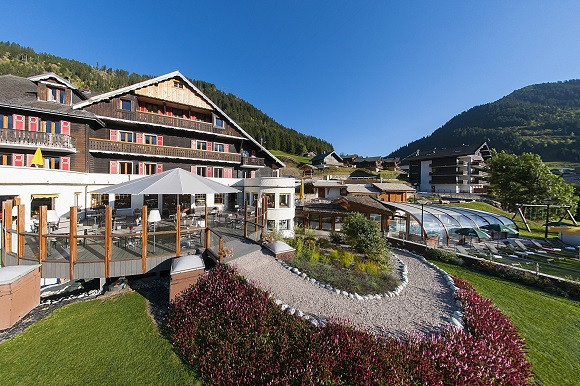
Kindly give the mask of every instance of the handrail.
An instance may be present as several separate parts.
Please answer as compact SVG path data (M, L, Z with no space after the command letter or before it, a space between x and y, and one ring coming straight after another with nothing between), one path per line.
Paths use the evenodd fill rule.
M18 144L40 146L38 147L62 148L74 150L76 147L76 140L75 138L65 134L61 134L22 130L8 129L0 129L0 143Z

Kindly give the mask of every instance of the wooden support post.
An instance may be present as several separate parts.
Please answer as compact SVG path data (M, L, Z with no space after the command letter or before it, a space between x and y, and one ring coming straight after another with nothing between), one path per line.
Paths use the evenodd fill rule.
M105 208L105 251L104 255L105 273L106 278L110 277L110 263L112 256L112 227L113 223L112 208L108 204Z
M5 201L5 207L3 219L4 223L4 232L6 233L5 238L5 242L3 245L3 249L8 252L12 252L12 234L7 231L12 229L13 224L12 217L12 211L13 205L11 200L7 200L9 201Z
M220 237L219 240L219 244L218 261L221 263L224 257L224 241L223 237Z
M262 202L262 225L263 225L261 229L261 239L263 242L265 235L265 231L267 223L267 213L268 197L265 195L263 195Z
M39 206L39 213L38 217L39 223L38 222L39 235L39 258L40 262L45 261L47 257L46 243L42 241L47 239L43 238L45 234L48 233L47 220L47 206Z
M177 205L176 208L176 241L175 252L177 258L181 255L181 248L180 244L181 236L181 209L180 205Z
M244 212L244 238L248 238L248 205L249 205L248 201L245 201Z
M77 257L77 237L76 239L78 229L77 226L77 207L73 205L70 209L69 220L70 218L69 227L69 268L70 280L74 280L74 265L76 261Z
M209 226L209 220L208 213L209 215L207 201L207 196L206 194L205 205L205 228L208 228Z
M17 217L17 230L18 234L17 241L18 239L17 251L18 259L22 258L24 254L25 241L25 237L23 234L25 231L25 209L24 205L20 204L16 207L18 208ZM39 239L39 244L43 240Z
M142 206L141 224L142 232L141 251L142 269L142 273L146 273L147 269L146 259L147 259L148 232L148 225L147 218L148 214L147 210L147 206Z
M21 198L19 196L15 196L13 200L14 200L14 206L18 206L21 205Z
M334 232L336 228L336 217L337 216L333 215L331 217L331 230Z
M256 199L255 204L255 216L254 221L256 225L255 224L255 228L256 234L258 234L259 216L259 212L258 203ZM258 241L256 238L255 242L256 241ZM257 238L257 235L256 237Z
M6 216L6 212L5 208L6 202L5 200L3 203L2 201L2 217L1 238L1 244L3 247L1 251L0 264L3 267L7 266L6 265L6 247L5 249L6 241L6 232L5 228Z

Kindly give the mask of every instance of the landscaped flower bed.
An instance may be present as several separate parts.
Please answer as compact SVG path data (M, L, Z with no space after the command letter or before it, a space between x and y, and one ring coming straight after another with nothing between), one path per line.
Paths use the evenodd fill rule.
M530 375L530 369L523 352L523 343L510 321L487 300L477 295L468 283L455 278L458 298L464 307L466 330L448 328L440 335L427 337L418 335L404 339L383 339L334 322L321 329L299 318L283 313L267 294L236 274L233 268L219 265L214 271L200 279L197 285L183 294L171 305L168 326L173 343L185 361L193 365L208 382L253 384L324 383L367 384L374 383L403 384L526 384Z

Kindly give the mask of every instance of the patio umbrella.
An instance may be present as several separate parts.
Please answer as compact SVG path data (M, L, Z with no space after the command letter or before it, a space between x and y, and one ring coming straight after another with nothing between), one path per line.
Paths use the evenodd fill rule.
M496 232L505 233L514 235L519 233L517 231L509 227L502 224L487 224L489 225L482 226L481 229L483 229Z
M136 179L126 182L92 191L92 193L111 194L174 194L178 195L185 194L205 194L228 193L239 193L239 190L214 181L205 177L200 176L179 168L177 168L160 173Z
M459 228L455 230L455 233L460 235L473 237L477 237L481 239L490 239L490 236L486 233L476 228L467 227L465 228Z
M31 161L31 165L29 166L35 165L43 167L44 165L44 160L40 148L37 148L33 157Z

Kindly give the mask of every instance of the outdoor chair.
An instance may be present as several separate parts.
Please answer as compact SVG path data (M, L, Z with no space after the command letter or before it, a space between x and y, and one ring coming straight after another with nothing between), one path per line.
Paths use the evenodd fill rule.
M520 240L514 239L513 242L520 250L527 252L528 250L528 249Z
M456 245L455 249L461 254L468 255L470 255L470 252L464 247L460 245Z
M485 247L492 253L495 254L500 254L500 253L496 247L493 244L489 243L484 243Z

